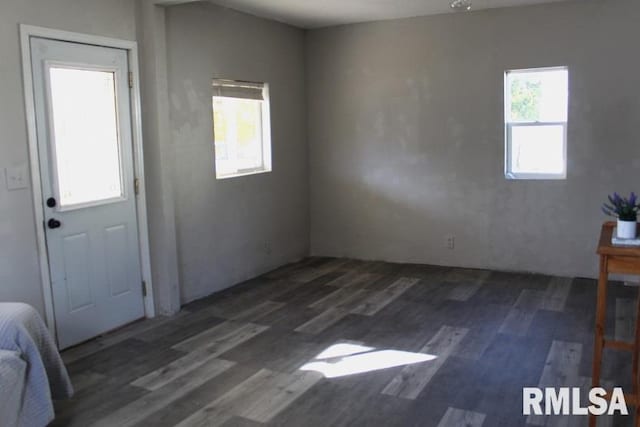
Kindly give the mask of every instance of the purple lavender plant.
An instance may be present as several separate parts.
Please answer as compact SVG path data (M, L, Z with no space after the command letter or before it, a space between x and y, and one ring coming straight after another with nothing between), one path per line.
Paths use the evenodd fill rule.
M640 209L640 204L638 203L638 199L635 193L633 191L628 198L622 197L617 193L608 196L609 204L605 203L602 206L602 211L607 215L615 217L622 221L636 221L638 213Z

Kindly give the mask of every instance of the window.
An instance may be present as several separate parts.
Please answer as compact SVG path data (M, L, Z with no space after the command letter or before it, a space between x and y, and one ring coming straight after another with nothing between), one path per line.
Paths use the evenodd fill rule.
M271 171L270 123L268 85L264 83L257 83L215 79L213 83L213 120L215 151L216 178L220 179Z
M566 67L552 68L506 71L505 76L505 130L506 140L505 163L505 176L510 179L564 179L566 175L566 146L568 99L568 71Z

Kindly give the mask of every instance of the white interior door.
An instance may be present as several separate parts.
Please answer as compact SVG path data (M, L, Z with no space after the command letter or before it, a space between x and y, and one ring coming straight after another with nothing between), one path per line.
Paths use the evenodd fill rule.
M48 256L58 343L63 348L79 343L144 316L136 211L127 51L123 50L40 38L30 38L39 158Z

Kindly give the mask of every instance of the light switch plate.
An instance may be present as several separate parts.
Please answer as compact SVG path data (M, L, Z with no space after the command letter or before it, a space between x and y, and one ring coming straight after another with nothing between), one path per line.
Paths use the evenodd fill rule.
M28 180L27 165L25 164L14 166L8 167L5 169L6 181L6 185L8 190L14 190L25 189L29 187Z

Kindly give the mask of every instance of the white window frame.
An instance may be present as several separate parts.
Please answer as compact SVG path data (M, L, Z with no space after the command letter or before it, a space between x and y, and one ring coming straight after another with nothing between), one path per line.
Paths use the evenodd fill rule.
M548 71L568 71L568 66L557 66L555 67L547 67L523 69L514 69L505 71L504 76L504 112L505 134L505 168L504 173L506 178L510 180L564 180L567 176L567 128L568 120L560 122L556 121L551 122L545 121L528 122L524 121L510 121L509 117L511 110L511 100L509 84L509 75L514 73L521 74L532 72L538 73ZM560 173L529 173L513 172L512 163L512 135L514 127L525 127L527 126L537 127L548 126L561 126L563 129L562 159L563 169ZM566 100L568 106L569 99Z
M272 171L271 138L271 129L270 106L269 87L269 83L262 83L263 101L255 100L261 103L260 125L262 132L262 165L254 168L239 169L235 173L223 174L219 174L218 169L216 164L216 179L221 180L244 176L264 173L268 173ZM230 97L218 96L212 95L212 106L215 99L235 99ZM214 137L214 156L217 156L215 152L215 134ZM245 98L234 98L245 100ZM243 83L237 80L234 82ZM247 82L254 84L254 82ZM213 113L211 117L213 118ZM214 157L214 162L216 161Z

